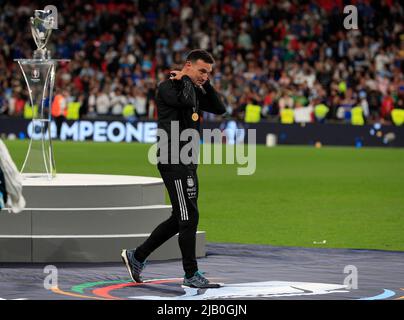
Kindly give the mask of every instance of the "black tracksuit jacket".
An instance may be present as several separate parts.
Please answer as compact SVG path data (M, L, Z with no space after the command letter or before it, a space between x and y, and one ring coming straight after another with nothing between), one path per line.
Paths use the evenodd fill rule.
M183 76L181 80L168 80L164 81L159 85L156 98L158 113L158 128L164 130L168 136L168 159L171 164L171 127L172 121L179 121L179 133L186 129L196 129L200 134L200 123L203 111L209 112L215 114L224 114L226 110L220 96L212 86L208 80L203 86L203 90L195 86L188 76ZM199 117L198 121L192 121L192 115L196 109ZM179 141L179 145L180 149L189 142L185 141ZM188 166L195 168L197 164L189 164ZM159 150L162 149L159 145Z

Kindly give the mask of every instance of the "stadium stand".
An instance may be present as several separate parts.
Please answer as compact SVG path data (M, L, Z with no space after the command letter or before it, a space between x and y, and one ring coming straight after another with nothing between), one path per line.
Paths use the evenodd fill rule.
M252 115L245 115L247 106L259 106L261 115L255 115L253 121L281 121L282 110L287 106L294 113L295 121L353 123L402 123L392 119L392 110L404 108L404 6L398 1L351 1L358 9L358 30L344 30L343 1L252 1L236 0L190 1L186 0L158 1L58 1L59 19L59 30L55 30L48 47L53 57L71 59L70 63L63 64L58 68L56 88L64 88L68 93L69 116L76 118L79 104L79 118L104 116L126 118L129 104L135 111L128 116L132 119L156 119L154 97L157 84L166 77L171 67L179 63L189 50L197 47L211 51L217 61L212 77L213 84L223 92L227 107L227 117L243 121ZM34 46L27 21L35 9L42 8L27 1L0 1L0 113L4 116L23 117L27 94L21 73L13 59L30 57ZM361 107L363 120L358 116L352 121L351 108Z

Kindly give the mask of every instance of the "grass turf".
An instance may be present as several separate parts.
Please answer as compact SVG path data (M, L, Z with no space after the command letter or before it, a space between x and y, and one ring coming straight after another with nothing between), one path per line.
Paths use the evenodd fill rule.
M257 146L257 168L255 174L250 176L237 176L237 165L200 165L198 171L200 183L199 203L200 215L199 230L206 230L208 242L229 242L263 244L282 246L381 249L404 251L404 149L376 148L324 147L319 149L312 147L293 147L285 146L273 148ZM142 144L71 142L54 142L54 148L58 173L92 173L159 176L156 167L148 162L147 153L151 145ZM28 141L5 141L15 161L20 168L28 146ZM327 243L315 244L323 240Z

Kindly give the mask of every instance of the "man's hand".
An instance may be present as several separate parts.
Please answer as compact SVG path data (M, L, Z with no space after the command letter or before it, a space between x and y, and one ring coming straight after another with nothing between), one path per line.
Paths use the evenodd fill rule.
M171 72L170 70L170 78L168 79L173 80L181 80L182 78L182 77L186 74L181 71L176 70L172 70Z
M170 73L170 80L181 80L184 75L187 75L183 72L178 70L171 70ZM204 82L204 83L200 85L195 85L200 88L200 90L204 93L202 94L206 94L206 92L204 88L203 89L203 84L210 80L208 80Z

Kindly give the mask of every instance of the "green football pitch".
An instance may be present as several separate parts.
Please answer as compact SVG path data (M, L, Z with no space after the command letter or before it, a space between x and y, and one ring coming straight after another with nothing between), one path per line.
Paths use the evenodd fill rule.
M321 147L323 148L286 146L271 148L259 145L256 150L256 172L249 176L237 176L238 164L209 165L203 163L198 170L200 185L199 199L200 219L199 230L207 231L207 241L264 244L283 246L334 248L359 248L404 251L404 149L379 148ZM83 173L153 176L160 177L156 167L148 162L149 145L143 144L72 142L54 142L54 150L58 173ZM27 141L5 141L12 156L20 169L28 145Z

